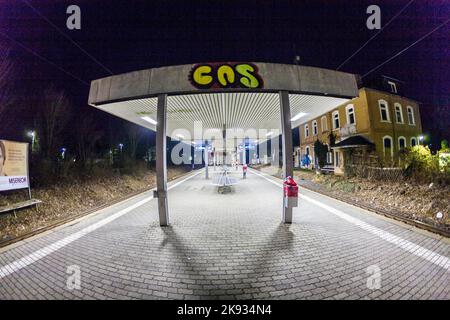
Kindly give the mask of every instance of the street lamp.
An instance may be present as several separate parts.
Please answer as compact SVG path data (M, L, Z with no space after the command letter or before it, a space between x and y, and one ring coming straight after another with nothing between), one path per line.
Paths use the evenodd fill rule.
M32 138L32 143L31 148L32 152L34 148L35 138L36 134L35 131L29 131L28 130L27 135Z
M121 143L118 145L120 149L120 152L122 152L123 146L125 146Z

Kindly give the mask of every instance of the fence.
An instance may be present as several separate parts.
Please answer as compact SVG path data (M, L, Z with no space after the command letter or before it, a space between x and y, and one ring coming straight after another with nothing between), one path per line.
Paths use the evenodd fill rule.
M359 165L347 165L345 169L346 175L351 177L352 176L356 176L362 178L366 178L370 180L396 181L404 179L404 169L396 167L390 168L385 168L369 166Z

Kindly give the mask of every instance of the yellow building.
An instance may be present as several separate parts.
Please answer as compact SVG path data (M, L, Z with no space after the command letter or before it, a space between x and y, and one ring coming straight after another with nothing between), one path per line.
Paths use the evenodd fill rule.
M387 92L364 87L359 90L359 96L329 112L305 123L300 126L300 149L297 150L297 154L303 167L317 168L318 164L314 152L314 142L318 139L329 146L329 152L327 158L327 167L334 170L334 174L344 174L346 164L362 164L376 166L392 167L400 165L399 153L402 149L418 144L422 129L418 102L398 95L395 83L389 81L391 92ZM330 134L335 135L335 144L330 147Z

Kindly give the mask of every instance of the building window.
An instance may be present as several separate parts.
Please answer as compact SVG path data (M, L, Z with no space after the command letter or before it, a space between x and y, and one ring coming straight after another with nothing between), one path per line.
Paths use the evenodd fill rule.
M393 156L392 139L393 138L389 136L385 136L384 138L383 136L383 153L385 157L388 152L391 156L391 157Z
M400 137L399 138L399 150L402 150L406 148L406 138L402 136Z
M413 147L417 145L417 139L414 137L412 137L410 141L411 147Z
M340 125L339 117L339 113L338 111L334 111L332 115L333 121L333 129L339 129Z
M395 104L396 121L396 122L401 124L403 123L403 119L402 108L400 104L398 103Z
M409 125L415 125L414 111L412 107L410 106L407 107L408 121Z
M327 120L326 116L322 116L321 120L321 124L322 132L327 131Z
M305 126L305 137L309 137L309 126L307 123Z
M335 167L339 167L340 164L339 159L339 151L336 151L335 154Z
M396 83L389 81L388 82L388 83L390 87L392 93L397 93L397 90Z
M347 123L351 125L354 125L356 123L355 114L354 106L352 105L348 105L346 108Z
M318 133L318 129L317 122L315 119L312 123L313 131L313 135L317 135Z
M380 118L382 122L390 122L389 111L387 102L383 100L379 100Z
M331 152L327 152L327 164L332 164L333 162L333 153Z

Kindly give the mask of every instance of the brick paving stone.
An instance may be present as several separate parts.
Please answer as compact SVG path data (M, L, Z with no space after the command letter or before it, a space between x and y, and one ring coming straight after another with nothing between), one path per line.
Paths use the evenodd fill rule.
M303 199L299 199L299 207L294 209L294 222L290 225L280 224L281 208L280 188L249 172L247 180L240 180L230 194L218 194L214 186L200 175L175 187L168 194L171 226L163 228L159 226L156 201L152 200L128 213L37 261L5 277L0 280L0 299L237 299L450 299L449 271L390 243L358 227ZM448 243L379 218L360 209L302 189L300 193L326 204L368 224L431 250L444 257L450 257L450 247ZM0 267L6 265L83 229L149 196L147 193L111 207L95 215L28 242L24 242L0 254ZM81 273L81 290L68 290L66 284L68 277L67 266L79 265ZM368 267L377 265L381 273L381 287L378 291L367 288Z

